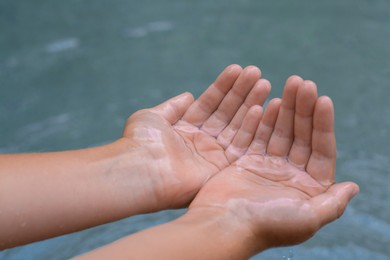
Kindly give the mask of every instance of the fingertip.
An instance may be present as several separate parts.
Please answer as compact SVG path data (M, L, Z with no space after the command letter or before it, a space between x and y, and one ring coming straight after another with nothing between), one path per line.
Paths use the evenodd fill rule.
M259 79L256 83L252 89L250 93L250 99L254 101L256 103L260 105L264 105L271 91L271 85L269 81L265 79Z
M304 82L306 85L310 85L317 86L317 85L314 81L310 80L304 80Z
M272 87L270 81L264 78L260 78L262 79L259 79L256 85L257 87L257 85L260 86L265 89L268 93L270 92Z
M358 195L359 191L360 193L360 189L359 185L355 184L357 183L351 182L349 183L350 195L351 199L357 195Z
M242 68L241 65L234 63L229 65L228 64L227 68L235 68L236 67L241 69Z
M317 86L315 82L310 80L305 80L303 86L305 86L303 87L312 91L317 95Z
M273 102L274 103L281 103L282 101L282 99L278 97L274 98L272 98L269 103Z
M245 66L244 71L245 73L252 74L259 78L261 77L261 71L258 67L253 65L250 65L246 67Z
M165 119L171 124L175 123L178 119L182 117L187 110L194 101L194 99L193 95L189 92L185 92L181 94L172 98L157 106L150 109L153 112L161 116Z
M263 109L262 106L258 105L254 105L251 107L250 108L247 113L256 114L260 114L258 113L262 114L263 113Z
M341 183L337 183L330 186L327 192L336 196L340 198L344 198L345 203L349 202L349 201L359 193L360 189L358 185L356 183L352 182L343 182Z
M240 73L243 69L240 65L236 64L232 64L228 66L224 69L225 72L230 73Z
M305 140L309 141L308 136L310 136L312 128L311 123L308 123L308 120L312 120L313 114L318 97L317 87L313 81L305 80L302 86L298 88L296 99L295 109L297 114L295 115L296 119L295 125L296 137L300 140Z
M195 99L192 93L188 92L185 92L180 95L178 96L180 97L184 99L184 98L189 101L191 101L191 103L194 102Z
M315 117L316 121L329 122L331 122L329 120L333 121L334 113L334 108L333 103L331 98L327 96L322 96L318 98L315 105Z
M181 94L177 96L176 96L169 100L170 103L173 104L178 105L178 107L188 108L188 106L194 102L194 96L189 92L185 92Z
M287 84L292 85L301 85L304 81L300 76L296 75L293 75L289 76L286 82L286 86Z
M295 103L298 90L304 83L303 79L297 75L293 75L288 78L286 82L282 96L283 102L283 106L285 106L292 109L295 107Z
M241 126L242 127L248 124L252 124L257 121L256 126L257 126L261 119L263 115L263 110L262 106L258 105L255 105L251 106L245 115Z
M334 108L333 107L333 103L332 99L328 96L322 96L318 98L317 103L322 106L326 106Z
M358 185L352 182L344 182L331 185L327 191L316 196L311 199L311 203L317 213L317 216L320 222L321 226L331 222L342 216L351 199L356 195L359 190Z
M273 129L275 125L279 111L281 106L282 100L279 98L272 98L267 105L266 110L265 108L263 119L262 119L264 124Z
M257 66L253 65L249 65L247 66L243 69L249 70L253 70L260 71L260 70Z
M320 130L321 129L333 129L334 119L334 108L332 100L327 96L322 96L317 99L315 106L314 117L315 126L318 126Z
M272 99L268 102L267 108L268 107L280 107L281 103L282 103L282 99L280 98L274 98Z

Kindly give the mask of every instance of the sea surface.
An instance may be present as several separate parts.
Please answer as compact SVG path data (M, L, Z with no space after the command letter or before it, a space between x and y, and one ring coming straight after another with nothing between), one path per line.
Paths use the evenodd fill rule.
M38 0L0 0L0 153L42 152L84 148L111 142L120 136L126 118L139 109L156 105L166 99L187 90L198 96L225 66L235 63L245 66L253 64L260 67L264 77L270 80L273 86L271 97L280 96L285 81L292 73L317 82L320 94L330 96L335 104L338 156L336 181L350 180L359 183L361 191L340 219L324 228L308 241L297 246L272 249L257 255L252 259L344 259L390 259L390 32L390 0L331 0L323 1L301 0L199 0L195 1L167 0L124 1ZM142 229L172 220L184 213L183 209L133 217L80 232L0 252L0 259L67 259Z

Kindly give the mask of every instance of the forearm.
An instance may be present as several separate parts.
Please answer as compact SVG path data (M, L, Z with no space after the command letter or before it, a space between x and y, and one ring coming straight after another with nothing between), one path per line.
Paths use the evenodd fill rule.
M262 250L261 241L255 241L251 233L243 230L241 224L231 219L233 216L226 217L217 212L203 211L202 210L195 212L191 211L178 219L174 221L142 231L124 238L113 243L76 258L81 260L94 259L191 259L247 259L254 254Z
M116 220L131 215L153 211L156 203L153 199L152 185L147 183L151 179L141 175L145 174L145 163L140 160L146 157L140 149L134 149L120 140L114 143L100 147L74 151L34 154L0 155L0 249L27 243L83 229Z

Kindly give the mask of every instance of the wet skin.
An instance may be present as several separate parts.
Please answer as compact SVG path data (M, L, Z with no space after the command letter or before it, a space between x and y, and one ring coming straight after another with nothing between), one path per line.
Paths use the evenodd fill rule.
M197 188L201 187L184 215L174 221L136 233L86 255L85 259L94 258L98 256L131 256L135 258L186 259L247 259L256 254L271 247L296 244L308 239L323 226L339 217L344 211L349 201L359 190L356 184L349 182L334 184L334 172L336 152L332 101L327 97L317 97L317 89L313 82L294 76L289 78L286 84L282 99L271 99L263 114L263 108L255 104L246 110L242 123L230 129L215 121L211 125L197 124L185 117L177 121L172 127L167 124L167 128L174 138L166 139L152 127L147 130L147 136L153 145L162 145L166 152L167 145L176 140L176 149L172 151L171 158L177 158L177 163L181 168L187 165L190 175L179 175L174 171L167 175L169 180L176 179L179 186L185 178ZM197 171L202 167L209 170L205 176ZM145 249L144 244L153 245L154 250Z
M130 117L126 126L123 136L130 142L130 146L146 150L148 155L145 162L149 166L148 171L149 177L155 180L156 208L181 207L188 204L206 181L222 169L226 168L236 159L232 157L230 148L236 145L240 145L240 139L235 138L245 115L250 107L263 105L270 91L270 83L264 79L260 79L261 73L257 67L250 66L243 69L237 65L231 65L225 69L211 86L194 102L191 94L185 93L156 107L139 111Z
M263 116L260 109L253 108L248 113L245 119L247 131L247 148L245 154L206 183L190 206L190 211L209 210L218 210L235 225L240 227L253 237L252 241L258 241L253 246L253 252L258 252L268 247L295 244L306 240L314 234L319 228L341 216L348 202L359 190L357 185L349 182L334 185L334 170L336 158L336 150L334 130L333 107L332 101L327 97L317 97L317 90L315 84L310 81L304 81L298 77L290 77L286 84L282 100L275 99L270 102ZM245 151L245 146L239 148Z

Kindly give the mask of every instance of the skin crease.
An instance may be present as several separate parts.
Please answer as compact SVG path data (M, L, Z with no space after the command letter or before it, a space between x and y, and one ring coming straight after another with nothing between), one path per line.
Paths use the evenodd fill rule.
M271 135L268 128L262 134L260 126L252 143L257 143L249 148L246 154L209 181L200 191L190 206L190 210L200 208L223 208L231 215L235 215L246 229L252 233L254 241L262 241L265 248L276 246L296 244L304 241L311 237L319 228L340 216L344 210L348 201L358 192L358 186L353 183L334 184L334 168L336 157L336 149L333 128L333 104L328 97L317 98L315 83L295 77L291 77L286 84L282 102L275 100L271 102L267 108L268 112L262 119L264 125L270 126L270 122L276 122ZM252 121L259 121L259 115L248 114ZM254 253L265 249L255 248ZM263 146L257 145L260 143L268 144Z
M35 154L0 155L0 249L7 248L80 230L134 215L190 205L189 210L177 220L136 233L85 255L80 258L108 259L245 259L270 247L295 244L306 240L323 226L341 216L350 200L359 190L357 185L350 182L334 184L336 149L332 100L327 97L318 97L315 83L293 76L287 80L282 99L272 99L263 112L262 106L270 90L269 81L260 78L260 70L252 65L243 69L236 64L225 69L211 86L195 101L190 93L184 93L155 107L138 111L129 117L121 138L111 144L82 150Z
M238 65L233 64L224 69L211 86L195 102L191 93L185 93L173 98L155 107L138 111L128 118L121 138L110 144L86 149L46 153L20 154L0 154L0 250L84 229L134 215L187 206L205 182L223 168L230 164L225 155L225 147L219 144L218 137L226 132L233 133L237 132L248 109L255 105L263 105L268 95L271 87L268 81L260 78L261 72L256 66L249 66L243 69ZM225 138L225 144L229 145L231 138Z
M326 224L335 220L342 215L349 202L359 191L359 187L353 182L334 183L334 171L336 156L336 147L334 130L333 105L329 97L317 97L317 89L313 82L294 76L287 80L282 99L272 99L264 112L260 106L254 105L248 111L240 127L227 147L234 146L235 152L230 154L228 160L234 161L208 180L198 193L183 216L171 222L136 233L80 257L82 259L91 259L109 257L123 259L127 257L153 259L246 259L271 247L293 245L307 240ZM145 243L154 250L145 249Z
M249 66L244 69L237 65L231 65L225 69L212 85L205 92L199 99L192 103L193 97L188 92L176 98L173 105L163 104L154 108L139 111L130 117L123 134L124 139L128 140L132 146L138 146L150 153L155 164L149 174L159 178L155 192L158 206L173 208L186 206L207 180L231 163L225 150L239 128L245 115L249 108L255 105L263 105L270 91L270 83L264 79L260 79L261 73L257 67ZM223 139L225 146L221 146L220 139L228 131L231 136ZM158 132L158 139L153 135Z

